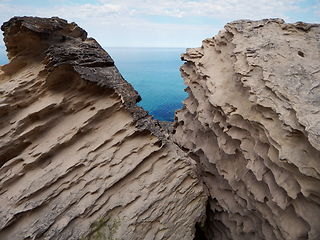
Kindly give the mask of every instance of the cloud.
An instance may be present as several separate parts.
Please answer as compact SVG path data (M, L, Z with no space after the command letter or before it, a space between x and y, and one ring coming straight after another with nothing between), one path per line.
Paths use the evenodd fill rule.
M320 3L319 3L312 8L312 9L314 12L314 13L317 17L320 18ZM320 22L320 19L317 19L319 20L316 22Z
M141 22L136 19L143 20L148 19L153 16L167 16L175 18L184 18L189 20L193 18L206 18L209 22L214 20L225 21L240 19L257 19L273 17L278 17L290 20L287 13L300 10L298 3L304 0L292 1L294 0L263 0L259 1L253 0L177 0L174 1L170 0L100 0L95 4L90 3L82 4L78 4L73 0L76 3L55 5L49 8L33 6L14 5L9 3L0 4L1 8L0 13L4 15L22 15L61 16L70 19L84 19L101 23L111 19L112 24L117 22L121 23L126 22L128 23Z
M166 46L171 44L173 46L196 46L200 45L202 39L215 35L227 22L239 19L250 19L254 20L272 17L279 17L289 21L296 21L302 19L295 19L294 13L298 14L304 11L315 14L315 18L320 17L319 4L308 9L304 9L298 4L305 2L301 0L223 0L109 0L98 0L94 3L79 4L76 0L50 2L50 7L38 6L32 6L30 1L28 5L14 4L14 1L0 3L0 20L6 21L13 16L23 16L28 15L45 17L58 16L69 21L73 21L88 31L90 36L95 37L102 44L114 46L118 45L135 46L161 46Z
M129 9L135 9L137 14L148 16L154 15L161 16L170 16L182 18L183 17L206 17L210 19L231 19L248 18L255 19L266 18L271 16L286 17L286 12L295 10L299 8L298 3L302 1L282 0L264 0L260 1L252 0L202 0L197 1L181 0L172 1L170 0L110 0L100 0L101 3L117 3L127 7Z

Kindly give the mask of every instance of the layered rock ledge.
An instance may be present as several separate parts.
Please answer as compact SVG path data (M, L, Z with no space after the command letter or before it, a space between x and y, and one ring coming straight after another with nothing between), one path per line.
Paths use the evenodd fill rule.
M2 28L10 62L1 67L0 80L0 239L90 239L100 233L106 237L111 234L106 225L115 220L120 225L113 237L120 239L192 239L195 233L195 222L201 222L205 213L205 203L207 199L195 168L195 162L167 138L165 133L146 111L136 105L140 97L130 84L125 81L115 66L111 58L93 38L87 38L87 33L75 24L58 18L15 17L3 24Z
M209 192L206 223L199 227L209 239L320 239L320 70L320 26L316 24L297 23L288 25L282 19L267 19L259 21L242 20L229 23L216 37L204 40L201 48L189 49L181 56L186 63L180 68L190 97L185 100L183 109L176 112L173 138L198 164L198 170Z
M320 239L320 173L320 26L316 24L297 23L289 25L280 19L269 19L258 21L243 20L229 23L216 37L204 40L201 48L189 49L181 56L186 63L180 68L189 96L185 101L183 109L176 111L172 135L169 137L156 120L136 104L141 97L123 78L109 55L77 25L58 18L15 17L3 24L2 28L10 62L0 69L0 239L88 239L111 236L120 239L273 239ZM118 226L116 233L110 232L109 226Z

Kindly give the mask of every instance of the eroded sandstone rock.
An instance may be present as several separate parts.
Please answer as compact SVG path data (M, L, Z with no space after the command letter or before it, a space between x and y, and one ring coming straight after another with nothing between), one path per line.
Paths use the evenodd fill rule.
M168 140L165 133L146 111L136 105L140 97L133 87L122 78L110 57L93 38L86 38L86 32L75 24L58 18L49 18L15 17L2 26L10 62L1 68L0 85L0 239L77 239L84 238L97 229L94 224L111 218L120 218L120 226L115 236L119 239L193 239L196 222L201 222L205 212L205 204L207 197L203 192L202 182L198 178L194 161ZM107 237L108 227L98 229Z
M210 198L207 210L207 220L202 228L208 239L320 239L320 60L320 25L300 23L286 24L282 19L268 19L260 21L243 20L230 23L213 38L204 40L201 48L189 49L181 57L187 62L180 68L190 97L185 100L183 109L175 113L174 140L197 161L200 174L210 193Z
M203 41L202 47L188 50L182 57L186 62L181 68L189 96L184 102L184 108L176 112L172 142L156 121L136 103L141 97L121 76L109 55L77 25L58 18L14 18L2 25L10 63L0 69L0 239L78 239L88 237L100 221L120 217L120 226L115 237L119 239L193 239L197 225L198 234L196 239L201 239L200 228L208 239L320 239L319 127L320 117L319 25L302 23L288 24L279 19L256 21L238 21L230 23L216 37ZM108 235L107 227L98 230Z

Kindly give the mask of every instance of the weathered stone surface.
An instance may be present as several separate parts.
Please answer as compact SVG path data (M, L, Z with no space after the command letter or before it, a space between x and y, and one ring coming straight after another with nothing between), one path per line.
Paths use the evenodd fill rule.
M130 84L125 81L114 65L113 61L94 39L86 38L86 32L75 24L56 18L49 19L25 17L17 17L4 24L2 28L10 62L1 68L0 79L0 239L79 239L86 236L96 229L93 224L101 220L105 221L111 216L116 219L121 217L120 226L115 236L119 239L192 239L195 232L195 223L203 220L207 196L203 192L203 186L197 175L194 161L169 140L157 122L135 103L141 98ZM99 229L107 236L108 232L106 227Z
M320 239L320 233L320 115L320 25L303 23L287 24L280 19L270 19L259 21L238 21L230 23L214 38L203 41L202 47L188 50L182 57L186 62L181 68L189 96L184 102L184 108L176 112L172 141L156 121L136 103L141 97L121 76L109 55L77 25L58 18L15 17L2 26L10 63L0 69L0 239L77 239L89 237L100 223L120 216L120 226L115 236L119 239L193 239L197 227L197 239L202 239L200 228L209 239ZM107 235L109 229L103 226L98 230Z
M209 204L207 210L207 220L202 227L209 239L320 239L320 90L320 25L300 23L286 24L282 19L268 19L259 21L236 21L228 24L216 37L204 40L201 48L189 49L181 57L187 62L180 68L190 96L184 102L184 107L176 113L174 129L174 140L198 162L198 169L210 194Z

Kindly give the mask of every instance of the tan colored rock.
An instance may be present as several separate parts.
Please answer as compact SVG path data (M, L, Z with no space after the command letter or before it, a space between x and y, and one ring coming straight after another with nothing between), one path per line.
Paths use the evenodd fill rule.
M78 239L87 237L100 231L107 237L109 233L107 226L99 228L100 221L109 223L120 218L120 225L114 237L121 239L192 239L195 232L195 224L202 221L205 211L206 196L203 191L202 183L198 178L194 161L168 139L158 123L141 108L135 104L141 97L121 76L110 57L94 39L86 38L86 32L75 24L56 18L45 19L24 17L12 19L2 26L10 63L1 67L0 84L0 235L1 240L38 239Z
M230 23L213 38L204 40L201 48L189 49L181 57L187 62L180 68L190 97L185 100L183 109L176 112L174 131L174 140L198 162L198 169L210 193L209 206L207 210L207 220L202 227L208 239L320 239L320 76L320 25L300 23L286 24L282 19L268 19L259 21L242 20Z

